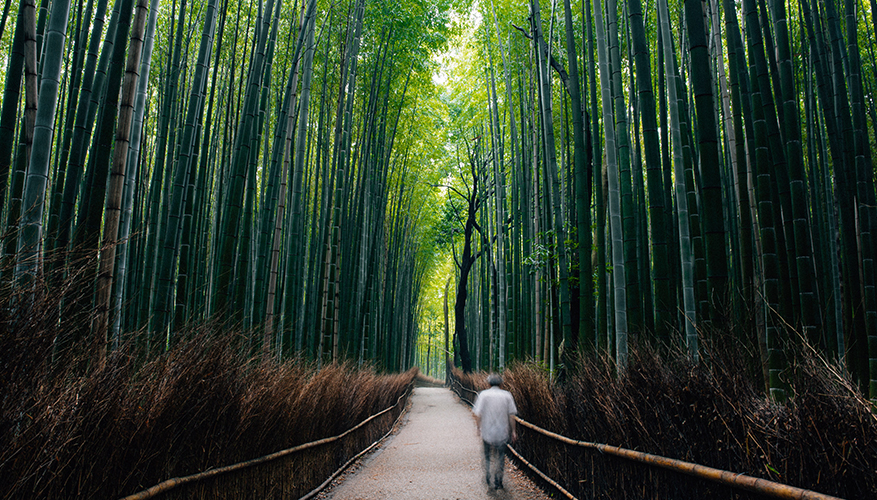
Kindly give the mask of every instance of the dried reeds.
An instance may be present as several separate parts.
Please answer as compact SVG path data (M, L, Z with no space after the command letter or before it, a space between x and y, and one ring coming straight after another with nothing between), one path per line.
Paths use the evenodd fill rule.
M234 335L200 330L162 356L141 364L134 354L119 350L102 368L85 375L51 375L45 369L30 389L16 394L5 393L0 461L0 498L110 498L124 496L167 479L250 459L343 432L369 416L394 404L413 381L415 371L397 375L379 375L369 368L359 369L347 364L333 364L320 369L303 362L278 363L255 360L242 354ZM328 467L353 451L345 449L329 451ZM354 448L360 445L352 442L343 446ZM328 450L314 450L315 454L325 454Z
M520 417L542 427L580 441L603 443L766 479L844 498L871 498L877 489L877 421L869 404L835 368L812 356L800 355L789 375L794 396L786 404L775 404L758 392L739 359L722 352L709 352L699 364L679 356L669 362L651 349L633 349L628 369L619 377L608 359L590 359L578 362L561 384L551 384L543 370L533 365L517 364L505 373L506 387L515 395ZM753 494L730 491L674 473L659 471L587 450L572 448L525 429L515 448L579 498L744 498L761 498ZM484 375L455 372L462 384L476 390L484 388Z

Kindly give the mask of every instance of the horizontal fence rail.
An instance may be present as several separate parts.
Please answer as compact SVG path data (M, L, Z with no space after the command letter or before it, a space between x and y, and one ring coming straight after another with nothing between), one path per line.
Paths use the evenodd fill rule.
M274 464L282 459L287 459L304 451L340 442L347 437L395 410L400 409L386 433L348 460L318 486L305 494L299 500L306 500L313 497L328 485L355 460L375 447L392 432L403 413L400 408L406 403L413 387L409 387L397 400L395 404L370 416L355 426L338 435L299 445L247 461L212 469L188 476L172 478L141 491L122 498L121 500L144 500L153 498L183 486L209 482L219 477L248 471L250 482L255 484L255 490L264 490L257 498L299 498L299 495L290 496L282 481L258 478L259 472L252 473L258 468ZM187 494L183 498L219 498L225 496L232 498L239 498L241 493L229 492L219 496L215 490L220 486L201 488L197 494ZM290 467L281 474L292 475L297 472L302 472L302 467ZM248 486L247 498L256 498L254 487ZM303 481L298 481L294 489L301 488ZM342 449L332 455L346 454Z
M763 479L660 456L599 443L580 441L549 431L516 416L516 422L536 435L567 446L591 451L590 468L569 463L576 458L584 458L578 453L565 453L562 459L567 462L562 465L546 456L536 456L551 464L551 469L566 469L568 480L578 481L579 490L583 490L582 485L591 486L588 498L663 498L654 485L633 485L621 491L614 485L597 477L594 460L615 458L644 467L669 471L672 476L664 476L652 473L630 475L639 479L646 477L656 480L673 480L673 476L685 475L701 481L714 483L731 491L727 498L737 499L750 498L741 496L742 492L749 492L761 498L774 498L784 500L843 500L836 497ZM519 451L510 446L509 450L516 458L564 496L572 500L577 500L577 497L523 456ZM464 401L471 406L478 393L471 388L466 387L452 374L450 380L451 389ZM609 472L618 476L625 476L626 469L611 466ZM571 479L572 475L590 472L589 480ZM551 448L534 444L531 449L544 451ZM691 498L706 497L692 491ZM687 486L683 485L676 488L685 491ZM711 491L710 498L716 498L715 491ZM665 498L681 498L674 495ZM631 494L638 491L641 495Z
M693 476L736 488L743 489L775 498L786 500L843 500L835 497L763 479L713 468L701 465L599 443L579 441L545 430L516 416L517 422L539 433L570 445L594 449L603 453Z

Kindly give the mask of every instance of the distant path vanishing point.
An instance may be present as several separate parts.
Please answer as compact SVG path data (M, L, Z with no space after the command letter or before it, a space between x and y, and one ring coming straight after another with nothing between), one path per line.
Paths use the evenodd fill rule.
M494 499L515 500L545 500L549 498L507 460L504 489L496 490L487 487L482 470L482 446L471 411L448 388L417 387L414 391L409 412L404 418L403 427L385 442L378 451L364 459L360 467L318 498L325 500L477 500Z

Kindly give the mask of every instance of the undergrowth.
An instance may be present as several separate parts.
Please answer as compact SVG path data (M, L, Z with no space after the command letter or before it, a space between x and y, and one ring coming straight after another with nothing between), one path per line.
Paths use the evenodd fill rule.
M770 401L756 387L740 359L725 350L708 348L699 363L680 355L670 360L646 347L633 350L628 367L618 376L614 364L607 358L586 357L574 364L560 383L551 383L543 369L533 364L516 364L504 373L505 387L514 394L520 417L539 426L580 441L603 443L771 480L849 499L872 498L877 488L877 420L870 404L839 369L813 355L799 355L789 375L793 395L784 405ZM623 460L557 443L524 428L516 448L579 498L737 498L762 498L755 495L750 497L678 474L653 470ZM476 391L486 388L484 373L468 374L453 370L463 385Z
M339 434L373 414L394 404L413 382L415 370L399 375L379 375L372 369L337 363L320 368L304 362L266 362L243 355L235 334L220 334L206 326L165 354L142 364L131 347L118 349L100 369L85 374L59 373L48 364L22 354L4 354L4 363L28 361L32 376L18 367L6 374L0 423L0 498L117 498L169 479L258 457L304 443ZM4 332L3 348L29 349L28 339L13 337L8 330Z

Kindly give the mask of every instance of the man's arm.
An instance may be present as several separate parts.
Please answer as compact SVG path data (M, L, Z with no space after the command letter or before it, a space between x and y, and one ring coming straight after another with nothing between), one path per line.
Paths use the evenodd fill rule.
M472 408L472 409L476 422L476 429L479 436L481 435L480 427L481 421L481 405L482 401L479 393Z
M516 429L516 425L515 414L509 414L509 423L511 435L511 441L512 443L516 442L517 438Z

